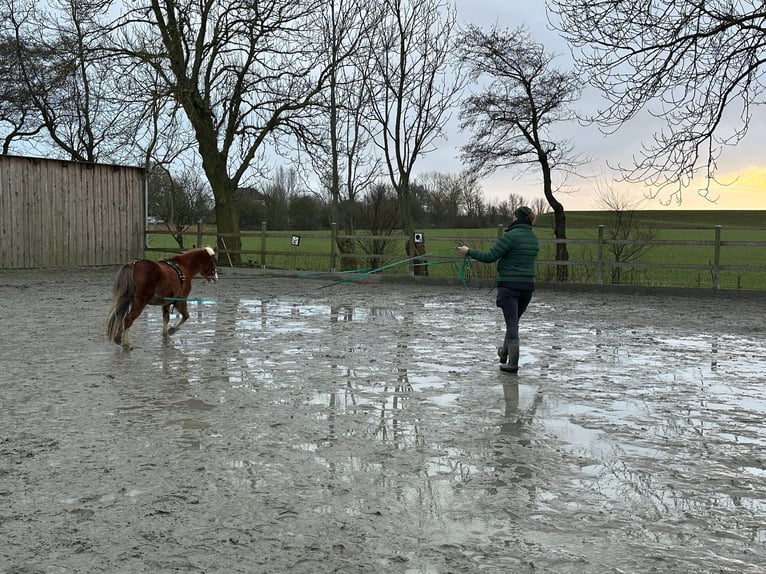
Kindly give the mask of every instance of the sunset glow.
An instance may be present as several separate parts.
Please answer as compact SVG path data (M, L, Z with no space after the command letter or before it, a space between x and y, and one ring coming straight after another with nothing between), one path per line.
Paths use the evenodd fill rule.
M680 204L674 199L668 202L667 194L651 199L646 198L646 188L640 185L614 184L615 190L628 194L631 201L637 202L637 209L658 210L766 210L766 167L752 166L744 169L740 172L721 172L718 176L719 183L714 182L710 187L708 200L696 191L702 186L691 186L683 191ZM533 181L530 177L520 178L510 171L498 172L481 182L487 201L493 202L506 200L511 193L524 197L524 201L531 202L542 195L541 183ZM595 181L583 181L571 192L559 192L555 195L567 211L599 210L604 208L599 206L596 194L597 185Z

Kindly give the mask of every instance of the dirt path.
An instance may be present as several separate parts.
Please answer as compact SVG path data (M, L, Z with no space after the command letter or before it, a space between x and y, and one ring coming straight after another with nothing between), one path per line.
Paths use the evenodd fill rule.
M321 572L461 573L762 572L766 559L766 339L764 302L539 291L522 324L522 372L516 377L499 372L494 351L502 327L488 289L353 282L329 287L329 281L224 272L218 286L195 281L192 296L214 300L192 304L192 317L177 336L163 343L159 310L149 309L130 332L136 348L127 354L102 339L114 269L61 271L0 271L0 390L3 408L0 431L0 571L9 573L140 572L316 573Z

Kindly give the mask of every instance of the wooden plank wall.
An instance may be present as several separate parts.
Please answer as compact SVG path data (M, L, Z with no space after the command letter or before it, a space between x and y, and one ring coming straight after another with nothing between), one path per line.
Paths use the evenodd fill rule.
M140 168L12 156L0 156L0 268L57 268L119 264L143 256L145 170Z

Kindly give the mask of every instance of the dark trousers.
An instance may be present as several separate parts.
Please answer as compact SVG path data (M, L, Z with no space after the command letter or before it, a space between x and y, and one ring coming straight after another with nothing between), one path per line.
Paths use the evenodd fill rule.
M529 304L533 295L533 291L529 290L520 290L503 287L498 287L497 292L496 305L502 310L506 327L506 338L511 339L518 339L519 321Z

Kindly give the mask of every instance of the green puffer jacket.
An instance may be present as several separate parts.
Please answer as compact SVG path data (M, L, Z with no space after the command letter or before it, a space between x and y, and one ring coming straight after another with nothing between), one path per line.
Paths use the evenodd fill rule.
M469 249L467 255L481 262L490 263L497 260L497 281L502 282L525 283L534 283L535 275L535 261L539 251L539 241L532 229L532 225L526 222L518 221L511 225L490 250L486 251L475 249Z

